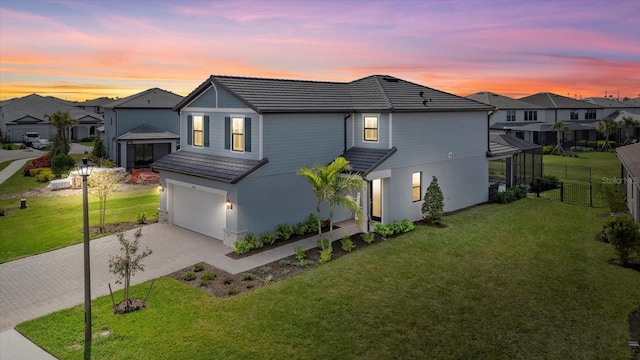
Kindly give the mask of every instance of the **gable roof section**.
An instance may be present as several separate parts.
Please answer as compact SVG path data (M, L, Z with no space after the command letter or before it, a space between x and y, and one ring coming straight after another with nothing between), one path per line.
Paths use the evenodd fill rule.
M511 147L516 148L520 150L528 150L541 148L543 146L529 142L507 133L500 134L491 134L491 141L500 144Z
M589 97L584 99L584 101L593 104L601 106L605 108L629 108L633 107L632 105L621 102L615 100L610 98L598 97Z
M393 147L390 149L376 149L353 147L340 156L345 158L349 163L351 172L366 176L374 170L397 151L397 148Z
M385 75L374 75L348 83L237 77L213 75L175 106L174 110L180 110L212 86L220 86L259 113L308 112L398 111L493 110L491 106Z
M536 94L521 98L519 100L539 106L546 109L598 109L603 107L601 106L583 101L573 99L552 93L546 92L542 92Z
M153 163L152 167L155 171L162 170L215 180L234 184L258 169L268 163L267 157L261 160L252 160L213 155L191 152L181 150L170 154Z
M626 104L630 105L634 107L639 107L640 109L640 97L635 98L629 99L625 101L622 102L625 104Z
M494 157L510 155L516 154L520 152L518 148L498 143L494 141L489 141L489 150L486 154L487 157Z
M52 115L57 111L68 112L72 119L78 119L88 117L96 119L96 122L101 122L103 119L101 115L89 112L75 106L72 106L61 100L48 97L44 97L36 94L32 94L21 98L10 101L4 102L0 105L0 109L3 113L5 122L19 122L19 120L28 117L39 120L41 122L49 122L45 119L45 115Z
M115 139L119 141L144 140L149 140L180 139L179 135L174 134L170 132L160 130L149 125L143 124L123 134Z
M152 88L145 91L101 105L105 108L143 108L150 109L148 108L171 109L184 98L181 96L165 90L157 88Z
M498 110L531 109L541 109L541 107L533 104L490 92L480 92L466 96L466 98L470 99L490 105L495 106Z
M616 154L622 164L627 170L634 178L640 178L640 143L616 148Z
M115 101L116 100L108 97L100 97L98 98L92 99L77 103L77 106L101 106L106 105Z

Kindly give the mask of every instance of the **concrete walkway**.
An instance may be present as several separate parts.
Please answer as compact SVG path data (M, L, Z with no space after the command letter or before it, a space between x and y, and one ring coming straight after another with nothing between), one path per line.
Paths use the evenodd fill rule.
M13 261L0 265L0 359L16 359L12 354L30 354L24 359L51 359L51 356L23 337L12 328L22 322L83 303L84 299L83 278L83 244L78 244L58 250ZM317 236L312 237L238 260L231 259L224 254L233 251L218 240L172 225L152 224L143 227L141 242L141 248L149 247L154 253L145 260L145 271L137 273L132 280L133 285L168 274L199 262L205 262L233 274L249 270L294 254L295 246L300 245L307 249L316 248ZM108 256L119 253L119 246L115 235L112 235L91 241L91 279L92 299L109 294L108 283L116 291L122 288L115 284L116 277L108 271ZM339 224L340 228L334 231L332 241L340 239L346 234L352 235L359 232L358 224L354 221L347 221ZM127 233L128 238L133 239L133 229ZM42 357L34 355L39 350L43 353Z

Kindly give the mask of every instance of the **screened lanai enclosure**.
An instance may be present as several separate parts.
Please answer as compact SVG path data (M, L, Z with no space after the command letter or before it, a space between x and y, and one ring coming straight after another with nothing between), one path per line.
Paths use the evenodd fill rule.
M542 176L543 168L542 147L538 145L520 139L510 134L500 133L491 133L490 150L488 153L489 161L489 182L491 187L501 190L522 184L531 186L534 180Z

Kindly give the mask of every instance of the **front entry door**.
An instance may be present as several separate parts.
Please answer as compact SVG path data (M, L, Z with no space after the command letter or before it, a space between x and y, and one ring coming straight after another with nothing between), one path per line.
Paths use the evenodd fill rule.
M370 210L372 220L380 222L382 218L382 179L375 179L371 181L370 188L371 207Z

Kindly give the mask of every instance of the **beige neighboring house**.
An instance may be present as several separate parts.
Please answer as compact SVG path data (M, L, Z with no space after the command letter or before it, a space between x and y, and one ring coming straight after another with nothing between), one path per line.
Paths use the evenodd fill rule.
M616 149L616 154L620 161L622 166L622 180L625 185L627 205L631 214L636 222L640 222L640 148L640 144L634 144L625 146Z

